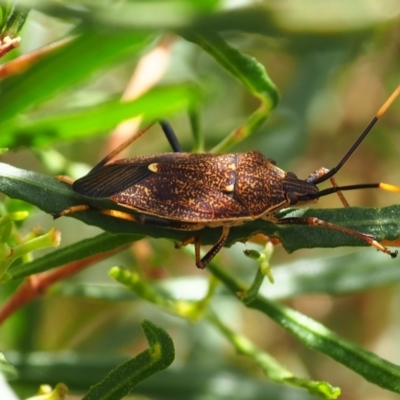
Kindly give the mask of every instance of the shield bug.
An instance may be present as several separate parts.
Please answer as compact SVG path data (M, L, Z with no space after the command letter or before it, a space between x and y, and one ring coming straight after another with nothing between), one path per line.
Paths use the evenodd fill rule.
M202 259L200 256L200 239L193 233L181 244L195 243L196 266L203 269L220 250L227 240L230 228L257 219L267 220L277 224L298 224L324 227L354 236L395 258L398 252L392 252L369 235L315 218L277 218L276 213L283 208L308 204L316 202L320 197L335 193L339 194L344 205L347 205L341 192L347 190L377 188L400 193L400 187L382 183L371 183L346 186L337 186L333 178L360 144L400 92L400 85L382 106L369 124L338 164L332 169L320 168L303 180L297 178L294 173L284 171L276 166L274 162L265 158L259 151L231 154L197 154L183 152L174 132L167 122L159 122L174 152L122 159L111 162L113 158L131 143L147 131L149 127L144 128L105 157L85 176L72 183L72 190L87 198L108 199L125 208L127 212L110 209L102 209L97 211L107 215L140 223L162 226L170 229L196 232L206 227L216 228L222 227L222 235ZM69 208L56 215L56 217L90 209L90 205L81 205ZM320 191L316 185L331 179L333 186Z

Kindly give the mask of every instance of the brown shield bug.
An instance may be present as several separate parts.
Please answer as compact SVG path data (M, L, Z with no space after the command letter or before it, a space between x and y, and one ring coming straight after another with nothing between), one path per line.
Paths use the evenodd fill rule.
M344 205L348 206L341 192L347 190L377 188L400 193L400 187L382 183L372 183L343 186L337 186L332 176L338 172L400 92L400 86L398 86L339 163L331 170L323 168L318 169L304 180L298 179L294 173L284 171L257 151L232 154L199 154L183 152L175 134L169 124L165 122L160 123L173 152L122 159L111 162L109 161L150 128L144 128L105 157L85 176L72 183L72 189L86 198L108 199L127 209L127 213L111 209L97 210L104 214L144 224L151 224L177 230L198 231L206 227L222 227L222 235L203 258L200 257L200 239L193 234L181 244L195 243L196 266L203 269L220 250L227 240L230 228L257 219L263 219L279 224L299 224L315 226L322 226L354 236L394 258L398 252L392 252L369 235L315 218L277 218L276 213L283 208L314 203L321 197L334 193L338 193ZM90 205L80 205L66 209L55 216L57 217L89 209ZM317 185L330 179L333 187L319 191Z

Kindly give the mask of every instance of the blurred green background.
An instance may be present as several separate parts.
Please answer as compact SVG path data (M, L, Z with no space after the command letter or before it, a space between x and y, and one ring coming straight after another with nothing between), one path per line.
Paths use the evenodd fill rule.
M21 33L21 46L4 57L8 61L74 33L85 34L93 31L117 36L128 43L130 37L144 38L137 49L121 51L115 61L96 69L78 82L71 79L11 120L4 119L5 130L0 135L0 147L9 147L10 151L0 157L2 162L48 175L66 174L76 178L86 173L113 145L106 129L80 133L78 124L70 134L52 136L52 132L17 135L13 127L40 118L119 99L140 59L168 37L166 71L156 84L200 88L201 100L197 103L206 150L210 149L246 120L259 106L259 101L202 49L178 35L183 28L217 29L231 46L255 58L264 66L281 95L280 102L259 130L229 150L239 152L256 149L277 161L278 166L304 178L321 166L331 168L339 161L400 81L400 5L395 1L292 1L238 2L225 1L171 2L37 2L38 10L31 11ZM231 345L205 320L193 323L169 314L129 293L107 275L111 266L120 265L139 271L149 282L157 281L167 293L181 299L198 300L205 294L210 274L195 269L193 258L184 251L176 251L169 240L143 239L121 254L101 262L55 286L41 299L30 304L14 315L1 327L0 346L6 356L20 371L20 378L11 384L21 396L33 395L39 383L66 382L72 394L69 399L77 398L127 356L132 357L147 347L138 321L145 317L168 330L175 343L176 358L171 368L156 375L135 389L136 398L163 399L314 399L305 391L271 383L251 359L236 354ZM400 260L392 260L370 248L308 249L288 254L278 245L271 261L276 284L264 283L263 293L321 322L340 335L394 363L400 362L398 305L399 298ZM219 287L209 306L233 329L245 335L299 376L328 381L342 390L341 399L395 399L397 395L367 382L363 378L326 356L310 350L259 313L244 307ZM382 181L400 185L399 164L400 100L393 105L336 177L340 185ZM53 221L50 215L35 210L19 229L26 234L37 224L46 231L56 225L62 233L61 247L100 234L99 230L69 217ZM263 249L254 243L240 244L221 251L220 259L233 275L249 281L255 273L257 264L243 255L243 249ZM187 109L176 105L162 111L160 117L166 113L185 150L191 150L193 143ZM378 207L399 203L398 195L376 190L349 193L346 197L352 206ZM156 126L128 150L130 155L169 151L168 144ZM5 82L4 91L23 99L29 82L18 88L17 75ZM65 74L81 68L86 58L84 53L65 65ZM317 208L342 207L336 195L320 199ZM2 302L15 291L16 283L12 282L1 287ZM0 108L12 112L7 96L1 95ZM158 106L149 105L148 115L157 115ZM165 106L169 100L160 98Z

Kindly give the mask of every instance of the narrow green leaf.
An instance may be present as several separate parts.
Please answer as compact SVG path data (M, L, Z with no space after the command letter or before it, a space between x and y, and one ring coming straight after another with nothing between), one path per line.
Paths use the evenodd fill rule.
M169 335L162 329L154 325L145 319L141 324L150 348L139 354L134 358L122 364L109 373L101 382L91 387L89 391L83 398L83 400L118 400L129 394L132 389L141 382L152 375L167 368L174 361L174 345Z
M133 389L137 398L143 396L147 399L178 400L185 399L190 400L194 398L221 399L221 386L215 382L223 382L224 399L235 400L258 400L262 399L285 400L316 400L308 396L300 395L299 390L279 385L274 385L246 372L215 364L211 365L207 363L202 364L182 363L153 376ZM7 353L9 358L20 372L20 380L36 386L43 381L43 375L55 382L62 381L68 382L71 388L80 388L97 383L112 369L128 360L127 357L108 352L97 353L77 351L59 352L19 352L8 350Z
M120 267L114 267L109 271L109 275L118 282L126 287L131 291L137 294L142 299L152 303L171 312L174 310L174 302L163 294L160 294L154 287L141 277L139 273Z
M395 241L400 237L400 205L393 205L388 207L378 208L354 207L334 209L315 209L309 208L287 209L277 214L279 218L304 218L315 217L333 224L346 227L372 236L379 242L384 240ZM338 232L338 236L332 229L321 227L298 225L282 225L279 230L278 236L282 238L283 246L290 253L301 248L326 247L355 246L361 246L366 245L362 240L344 233ZM301 236L299 238L296 232ZM313 245L319 243L316 247Z
M223 67L244 85L248 91L265 103L269 111L276 106L279 99L278 91L275 85L269 77L263 65L257 61L254 57L249 56L230 46L216 31L210 30L203 30L201 31L186 31L182 33L184 38L196 44L209 54Z
M196 17L202 15L209 16L211 11L218 7L219 0L205 0L197 1L187 0L173 1L169 0L155 1L137 1L133 2L129 1L116 4L102 1L84 0L79 2L80 7L76 7L73 3L67 1L61 2L57 2L46 0L18 0L23 4L32 6L44 13L50 14L58 18L70 18L79 19L83 24L100 29L105 29L112 32L117 31L121 31L134 32L138 30L164 31L179 26L186 26L192 23Z
M311 393L326 399L336 399L340 394L340 389L332 386L329 383L321 381L315 381L294 376L291 372L281 365L278 361L258 347L246 337L233 331L220 320L216 314L209 312L208 319L227 339L234 347L239 354L245 355L253 360L263 371L268 378L278 383L287 383L307 389Z
M27 263L10 268L7 273L7 280L26 277L32 274L36 274L54 268L64 265L71 262L78 261L97 254L101 254L126 245L141 238L141 236L135 235L127 235L125 234L115 235L108 233L104 233L92 238L86 239L60 249Z
M247 303L246 306L260 311L269 317L284 329L293 335L305 345L310 348L327 355L351 369L369 381L394 392L400 393L400 366L393 364L362 348L333 332L318 322L290 308L269 300L263 296L258 295L251 304ZM209 271L225 284L234 296L247 290L247 286L229 273L216 262L212 261L208 267Z
M270 301L260 296L253 303L248 306L264 313L310 348L322 352L356 372L370 382L397 393L400 393L400 366L394 364L381 358L376 355L341 337L321 324L292 309Z
M4 27L2 27L1 37L3 38L6 37L15 38L19 32L22 28L25 22L30 11L30 8L22 8L14 6L8 16Z
M41 146L50 144L60 140L70 140L89 135L100 133L111 129L124 120L140 115L148 122L186 109L198 98L199 92L194 86L181 86L162 87L156 88L148 92L139 98L131 101L122 102L118 99L113 100L89 107L46 116L37 116L14 119L8 123L4 123L1 129L3 134L0 138L0 146L6 147L27 146Z
M40 249L51 247L57 247L60 242L60 234L58 230L53 227L49 232L29 239L13 247L8 249L8 254L3 254L0 258L0 281L7 280L9 276L8 270L14 261Z
M249 117L245 124L234 131L212 150L214 152L224 152L233 145L244 139L256 130L264 121L270 112L277 104L279 97L278 91L276 87L269 77L263 65L254 58L244 54L232 47L216 32L209 28L199 31L181 31L180 33L185 39L195 43L212 56L223 67L242 83L248 91L260 100L261 104L259 108Z
M4 375L8 380L14 379L18 376L18 372L14 366L7 360L3 354L4 353L0 353L0 374Z
M295 259L291 262L281 265L274 265L273 269L275 281L274 285L266 283L262 286L259 293L271 300L292 298L303 294L322 293L336 296L359 292L389 285L400 283L400 274L399 261L383 256L380 252L372 251L360 251L340 256Z
M7 215L0 218L0 243L4 243L8 240L11 233L13 227L13 223L11 218Z
M0 86L2 94L0 104L1 111L0 118L1 123L24 111L33 104L37 105L57 93L68 88L91 75L98 69L109 65L128 55L135 55L149 43L150 36L138 33L130 35L108 32L104 33L86 31L84 35L80 36L63 46L46 55L30 68L22 73L1 81Z
M187 302L174 298L174 295L168 295L164 287L162 291L161 289L152 283L147 282L140 274L122 267L112 267L108 274L114 279L136 294L142 299L156 305L170 313L181 317L193 322L198 320L203 315L204 311L207 307L209 301L213 296L217 283L214 279L210 284L207 292L200 301L187 301Z

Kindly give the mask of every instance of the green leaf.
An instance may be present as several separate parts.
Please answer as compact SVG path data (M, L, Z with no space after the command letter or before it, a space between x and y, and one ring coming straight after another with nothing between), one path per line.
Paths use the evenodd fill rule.
M382 358L341 337L318 322L292 309L270 301L260 296L249 307L259 310L267 315L282 327L296 337L309 348L322 352L356 372L367 380L389 390L400 393L400 367Z
M276 215L280 218L303 218L316 217L321 220L329 222L336 225L346 227L365 234L370 235L380 242L385 240L395 242L400 236L400 205L393 205L388 207L378 208L352 207L335 209L314 209L310 208L292 209L286 209ZM299 225L288 225L286 226L280 226L278 236L282 238L282 243L286 250L290 253L301 248L353 246L361 246L366 245L363 241L353 236L339 232L337 233L330 228Z
M2 38L6 37L15 38L19 32L22 28L28 16L30 9L28 8L22 8L13 6L10 13L7 17L5 25L1 27L1 36Z
M151 282L146 281L139 273L120 267L114 267L108 272L111 277L141 298L163 309L171 314L175 314L192 322L199 320L207 306L215 291L218 282L214 279L210 284L207 292L200 301L190 301L186 302L181 299L176 299L174 295L172 294L167 295L167 292L164 287L162 290Z
M61 113L54 113L47 116L38 116L19 118L3 124L2 129L3 134L0 138L0 146L15 147L21 145L41 146L64 140L72 140L84 136L97 134L111 129L122 121L139 115L143 116L145 120L150 121L187 109L199 96L199 92L194 86L182 86L160 87L152 90L135 100L122 102L118 99L113 100L85 108L73 110Z
M282 265L274 265L273 270L275 281L274 286L266 283L261 287L259 294L265 295L268 299L273 300L292 298L304 294L312 294L321 293L337 296L354 293L385 286L392 285L400 282L400 270L398 261L384 256L379 252L361 251L340 256L305 258L296 259Z
M2 95L0 103L1 109L0 124L27 110L31 105L35 106L62 91L93 75L94 71L114 63L129 55L134 55L147 46L151 38L144 34L117 34L110 32L104 33L87 31L84 35L80 36L61 47L46 55L30 68L22 73L3 80L0 85Z
M258 347L246 337L233 331L220 320L216 314L209 312L208 319L231 343L239 354L245 355L253 360L261 368L268 378L278 383L287 383L307 389L311 393L327 399L336 399L340 394L340 389L332 386L329 383L321 381L315 381L294 376L291 372L281 365L278 361Z
M0 352L0 374L4 375L8 380L14 379L18 376L18 372L13 365L9 362L7 360L4 355Z
M8 269L12 263L16 260L20 258L28 255L32 252L42 249L50 247L57 247L60 242L60 234L58 230L53 228L48 232L39 236L30 238L15 246L10 249L5 243L2 247L2 253L0 257L0 280L3 280L3 275L8 277ZM4 280L8 280L5 277Z
M246 138L258 128L264 121L271 111L277 104L279 95L276 87L268 75L263 65L254 58L246 55L234 48L228 45L226 41L216 32L208 28L200 31L181 31L180 33L185 39L195 43L208 53L223 67L242 83L248 91L260 100L261 104L259 108L250 116L245 124L234 131L212 150L214 152L224 152L233 145Z
M221 365L217 362L211 365L207 363L187 363L169 368L161 374L156 374L136 387L134 391L137 396L141 395L149 399L178 400L182 399L195 400L200 398L215 399L221 399L221 387L215 382L223 382L224 399L235 400L257 400L264 399L285 400L289 399L304 400L315 400L315 398L300 393L298 389L294 389L280 385L274 385L244 371ZM9 358L20 371L20 379L35 386L42 382L43 375L55 382L62 380L68 383L72 391L78 391L82 388L100 381L110 370L123 362L127 361L127 357L113 353L105 352L95 353L71 351L65 352L38 352L20 353L8 350Z
M4 216L0 218L0 243L4 243L8 240L11 233L13 227L13 223L11 219L7 216Z
M97 254L102 254L124 246L134 241L138 240L143 236L122 234L120 235L113 235L108 233L104 233L92 238L86 239L60 249L27 263L10 268L5 279L7 280L20 278L46 271L66 264L72 262L82 260Z
M389 390L400 393L400 367L383 359L334 333L318 322L290 308L269 300L263 296L258 295L253 302L245 304L250 308L257 309L269 317L284 329L290 333L308 347L327 355L361 375L367 380ZM235 278L223 268L214 260L208 267L209 271L224 283L234 296L247 290L247 286Z
M169 335L162 329L154 325L145 319L141 324L150 348L139 354L134 358L122 364L109 373L107 377L97 384L91 387L89 391L83 398L83 400L118 400L129 394L132 389L141 382L152 375L167 368L173 361L175 356L174 345Z
M270 111L276 106L279 99L279 95L276 86L269 77L263 65L253 57L249 56L230 46L217 32L210 30L184 32L182 34L184 38L196 44L209 54L223 67L246 87L248 91L265 103L266 108Z
M124 31L134 32L139 29L156 30L163 30L178 26L185 26L190 25L197 16L204 15L208 16L210 12L218 6L219 1L213 0L203 0L199 1L185 0L174 1L169 0L155 1L129 1L116 4L105 1L97 1L89 0L79 1L80 8L75 6L69 2L57 2L46 0L19 0L25 4L30 5L45 13L50 14L58 18L72 18L79 19L83 24L100 29L105 29L112 32L119 31Z

